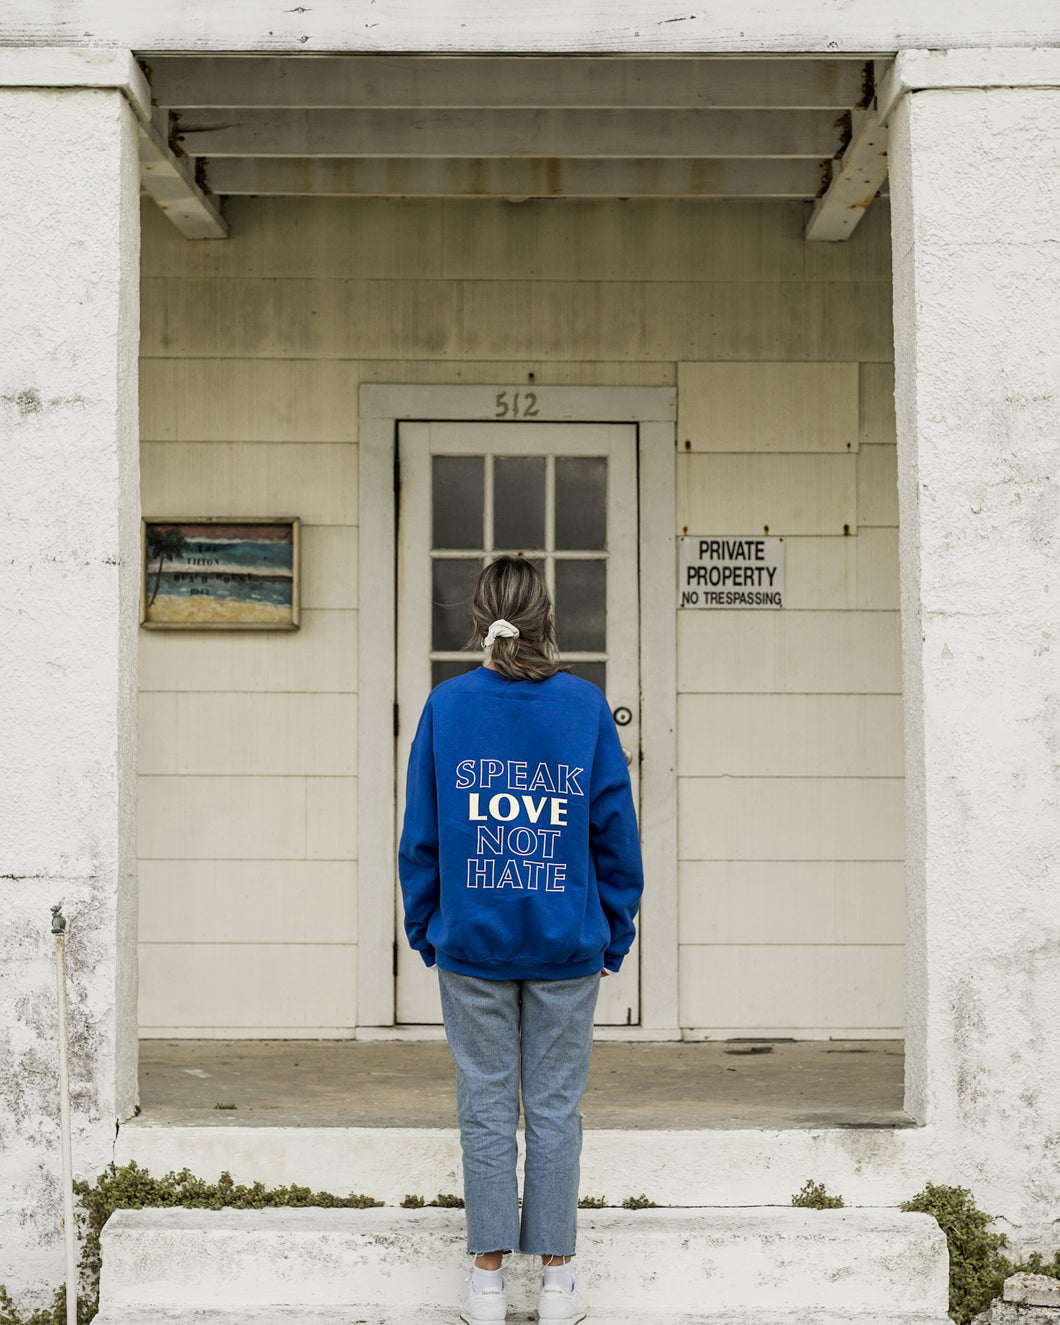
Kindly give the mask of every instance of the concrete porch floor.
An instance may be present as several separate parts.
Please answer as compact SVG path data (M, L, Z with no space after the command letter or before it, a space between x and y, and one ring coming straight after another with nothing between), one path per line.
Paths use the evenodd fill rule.
M586 1128L659 1129L763 1129L912 1126L903 1109L903 1042L895 1040L792 1041L788 1040L681 1043L596 1043L583 1107ZM456 1128L453 1064L445 1042L399 1042L151 1039L140 1042L141 1122L174 1126L251 1126Z

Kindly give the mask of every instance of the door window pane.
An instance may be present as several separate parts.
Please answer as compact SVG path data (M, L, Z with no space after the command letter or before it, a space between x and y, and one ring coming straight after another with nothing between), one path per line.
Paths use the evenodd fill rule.
M555 547L559 549L582 550L603 550L606 545L606 502L607 462L605 457L557 457L555 476Z
M463 648L471 634L472 626L469 605L471 590L481 567L479 559L435 559L432 564L432 650L437 651L453 651Z
M451 660L436 660L431 663L432 673L432 688L444 681L476 669L481 665L480 661L467 662Z
M545 528L545 457L497 456L494 462L494 519L493 546L499 549L516 550L544 548Z
M562 651L606 651L606 563L602 560L557 560L555 564L555 605L558 639Z
M432 547L440 549L473 549L483 547L483 482L484 460L482 456L434 456L432 462L433 485L432 490L433 534Z
M580 677L596 685L602 690L606 690L606 662L586 662L582 661L566 664L572 674Z

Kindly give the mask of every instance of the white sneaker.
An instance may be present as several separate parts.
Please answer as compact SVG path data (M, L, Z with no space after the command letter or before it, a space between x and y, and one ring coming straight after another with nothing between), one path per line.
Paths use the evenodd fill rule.
M565 1325L575 1325L585 1319L587 1312L587 1306L578 1288L576 1272L572 1270L572 1284L569 1290L559 1286L542 1286L538 1299L538 1321L544 1323L561 1322Z
M504 1322L507 1310L507 1290L502 1276L501 1288L486 1288L476 1292L474 1286L474 1276L473 1272L467 1276L467 1293L460 1307L460 1319L467 1325L482 1325L482 1323Z

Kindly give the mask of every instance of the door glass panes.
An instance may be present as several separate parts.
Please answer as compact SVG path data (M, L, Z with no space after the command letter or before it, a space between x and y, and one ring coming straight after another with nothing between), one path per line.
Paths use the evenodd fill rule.
M482 651L466 647L471 628L469 601L472 584L482 565L504 552L527 557L545 576L554 600L560 657L573 673L603 688L607 677L608 457L602 454L554 454L544 448L532 454L517 454L500 445L484 447L484 454L443 453L432 456L431 635L430 661L432 685L482 664Z
M432 650L449 652L463 649L472 630L469 606L469 596L482 564L479 559L434 559L432 567Z
M555 548L565 550L603 550L606 545L606 498L607 462L605 457L557 457L555 461Z
M544 456L497 456L493 466L494 548L512 551L545 548L545 490L546 460Z
M481 660L464 662L445 660L434 660L431 665L432 674L431 679L432 688L442 682L476 669L481 665Z
M585 651L602 652L606 651L606 563L602 560L580 560L557 560L555 566L555 609L558 638L561 651L581 652Z
M482 546L484 500L484 458L480 456L434 456L432 463L433 481L432 488L433 548L474 550Z
M572 674L597 685L601 690L606 690L606 662L589 662L583 661L566 664Z

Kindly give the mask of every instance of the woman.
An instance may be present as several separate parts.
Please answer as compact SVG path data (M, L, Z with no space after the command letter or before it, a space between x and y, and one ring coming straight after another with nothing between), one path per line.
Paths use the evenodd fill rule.
M485 665L436 687L425 706L410 754L399 864L407 937L429 968L437 966L446 1034L456 1065L469 1253L476 1256L460 1318L469 1325L504 1319L507 1303L501 1256L512 1249L543 1257L539 1321L576 1323L586 1316L574 1269L581 1133L579 1105L589 1069L594 1011L601 977L617 971L632 942L643 881L637 826L626 762L604 694L559 667L549 591L540 572L526 560L503 556L482 569L472 596L473 639L490 653ZM525 1120L525 1177L521 1221L516 1176L516 1137L521 1087Z

